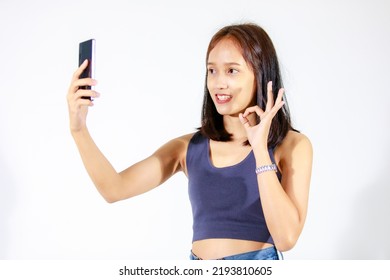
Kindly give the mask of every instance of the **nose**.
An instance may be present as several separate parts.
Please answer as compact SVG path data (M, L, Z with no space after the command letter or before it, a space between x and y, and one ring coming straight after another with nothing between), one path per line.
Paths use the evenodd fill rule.
M224 89L228 88L228 83L225 75L223 74L217 74L215 78L215 82L214 87L216 89Z

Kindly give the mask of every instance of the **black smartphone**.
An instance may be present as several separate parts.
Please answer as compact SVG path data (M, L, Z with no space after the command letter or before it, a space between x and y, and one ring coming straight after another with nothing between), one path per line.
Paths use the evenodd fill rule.
M79 67L87 58L88 62L88 67L84 70L80 76L80 78L95 78L94 74L95 60L95 49L96 43L95 39L90 39L79 44ZM91 86L83 86L82 89L91 89ZM83 97L81 98L88 99L92 99L89 97Z

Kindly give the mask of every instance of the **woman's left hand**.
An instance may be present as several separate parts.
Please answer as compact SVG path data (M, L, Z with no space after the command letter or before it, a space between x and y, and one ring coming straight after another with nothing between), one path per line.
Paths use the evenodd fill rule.
M244 126L246 130L249 143L251 144L253 150L260 149L267 149L268 138L269 132L271 126L272 120L278 111L285 103L282 99L283 98L284 88L279 89L276 101L274 102L273 94L272 89L272 80L267 85L267 98L268 96L266 107L264 112L258 105L247 108L244 112L239 114L240 121ZM257 118L249 118L250 115L256 113L260 118L260 124L253 123L250 119L254 120Z

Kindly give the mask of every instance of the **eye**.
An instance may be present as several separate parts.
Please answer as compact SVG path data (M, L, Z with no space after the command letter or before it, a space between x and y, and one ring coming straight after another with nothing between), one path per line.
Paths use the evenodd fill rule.
M215 73L215 69L212 68L208 68L208 73L210 74L214 74Z
M230 74L237 74L238 72L238 70L231 68L228 70L229 75Z

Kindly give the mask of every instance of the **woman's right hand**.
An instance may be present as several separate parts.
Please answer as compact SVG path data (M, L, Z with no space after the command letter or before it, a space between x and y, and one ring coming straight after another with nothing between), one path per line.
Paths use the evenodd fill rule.
M89 78L80 79L81 74L88 64L88 60L85 60L76 71L73 75L70 87L69 88L67 96L68 107L69 111L70 129L72 133L80 131L86 128L86 118L88 111L88 107L93 106L93 98L96 98L100 96L100 94L94 90L86 89L82 89L79 87L86 86L94 86L98 83L96 80ZM91 97L91 100L82 98L83 97Z

